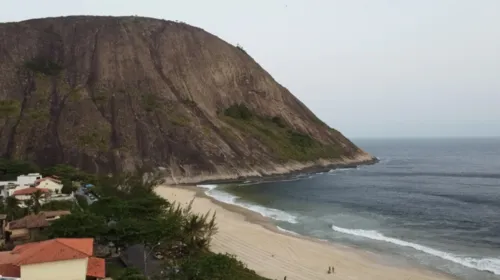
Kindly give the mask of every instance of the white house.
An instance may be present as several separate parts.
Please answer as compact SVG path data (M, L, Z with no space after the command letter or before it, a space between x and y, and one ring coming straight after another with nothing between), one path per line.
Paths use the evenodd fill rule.
M26 207L25 201L33 199L32 198L32 194L33 194L38 191L42 192L44 194L39 202L43 204L44 203L46 202L50 193L49 189L44 188L40 188L30 187L14 191L12 195L13 196L15 197L21 202L19 206L22 207Z
M56 179L52 177L45 177L35 181L34 185L38 188L44 188L48 189L51 193L60 194L63 186L63 185L60 180Z
M17 177L17 184L21 186L22 185L30 186L31 185L35 184L36 181L41 179L42 177L42 175L38 173L30 173L26 175L21 175Z
M8 196L11 196L15 191L27 188L34 184L38 180L42 178L42 175L38 173L30 173L26 175L22 175L18 176L16 181L0 181L0 195L4 198Z

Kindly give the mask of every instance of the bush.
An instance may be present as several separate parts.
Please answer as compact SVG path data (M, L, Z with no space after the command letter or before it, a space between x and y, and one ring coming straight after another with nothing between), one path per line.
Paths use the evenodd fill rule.
M16 180L19 175L30 173L39 172L38 167L32 163L18 160L13 160L2 158L0 161L0 180L5 181Z
M59 74L63 69L62 66L55 62L49 59L41 57L37 57L29 61L25 62L25 67L30 70L36 73L40 73L45 75L48 76L55 76Z
M247 120L251 119L253 115L249 108L247 107L243 104L235 104L225 109L224 114L225 115L232 118L237 119Z
M2 118L12 116L18 114L20 110L20 102L16 100L8 99L10 100L0 100L0 118Z
M266 279L256 274L255 271L249 269L240 261L235 258L235 256L228 254L224 254L206 253L194 259L188 259L182 264L179 272L174 279L191 280L210 280L214 279L223 280L232 280L236 279L240 280L261 279Z

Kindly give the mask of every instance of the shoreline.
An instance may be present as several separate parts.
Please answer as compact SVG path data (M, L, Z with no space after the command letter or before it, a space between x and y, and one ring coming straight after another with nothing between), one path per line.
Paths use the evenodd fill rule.
M219 201L205 194L205 190L193 185L163 185L158 187L160 195L168 200L186 204L186 197L194 199L193 205L198 202L203 203L193 211L205 213L211 210L217 211L216 220L224 240L221 246L218 232L214 238L213 251L220 253L224 252L233 253L251 269L255 270L260 275L273 279L281 279L286 275L289 280L302 279L373 279L398 280L402 279L423 280L448 280L457 279L451 275L412 263L407 262L395 264L388 259L391 257L342 244L321 240L311 237L280 230L270 219L248 209ZM278 252L270 258L269 251L283 252L283 246L289 251L295 251L296 256L289 260L285 253L280 255L284 260L278 260ZM329 264L319 265L327 259L331 259L338 272L330 275L325 274ZM249 249L267 242L271 242L258 251ZM267 257L269 260L261 264L259 259ZM263 240L258 239L257 234L265 236ZM180 195L184 197L184 201L177 201ZM239 226L246 229L240 231ZM259 257L252 256L252 252ZM238 244L237 239L241 239ZM245 246L241 245L244 241ZM228 244L232 242L236 244Z
M227 172L228 168L223 168L224 172L211 173L191 174L187 173L181 177L177 177L173 174L165 175L165 185L170 185L189 186L203 184L223 184L240 183L249 180L261 181L274 180L278 180L301 174L311 174L325 172L332 170L344 168L355 168L366 165L373 165L379 162L379 158L366 153L361 153L352 158L342 158L334 160L328 160L322 159L317 161L301 163L297 162L292 162L285 164L280 164L262 168L258 170L239 170L235 169L231 174Z

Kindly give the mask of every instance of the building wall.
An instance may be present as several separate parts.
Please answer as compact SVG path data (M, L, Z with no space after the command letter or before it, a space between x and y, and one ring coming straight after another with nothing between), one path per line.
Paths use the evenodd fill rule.
M30 234L29 229L23 228L19 229L14 229L10 230L11 232L11 238L14 239L19 239L19 237L23 237L23 239L26 238L26 239L30 237Z
M38 186L36 187L41 188L46 188L50 190L51 192L56 193L61 193L62 185L63 184L59 184L50 180L45 180L41 182L40 182Z
M38 173L29 173L31 174L17 176L19 177L17 179L17 184L20 185L32 185L38 179L42 178L42 175Z
M87 266L88 258L82 258L84 259L70 260L60 261L36 264L24 265L21 266L21 279L26 280L85 280L86 278Z

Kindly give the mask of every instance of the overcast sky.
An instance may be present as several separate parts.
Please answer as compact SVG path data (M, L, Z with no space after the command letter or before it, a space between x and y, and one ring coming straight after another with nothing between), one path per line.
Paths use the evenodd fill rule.
M2 0L0 12L0 22L17 21L32 18L67 15L135 15L182 21L202 28L233 44L239 44L281 83L315 112L321 119L350 137L443 137L500 136L500 0L420 0L416 1L390 0L251 0L143 0L139 1L121 0Z

